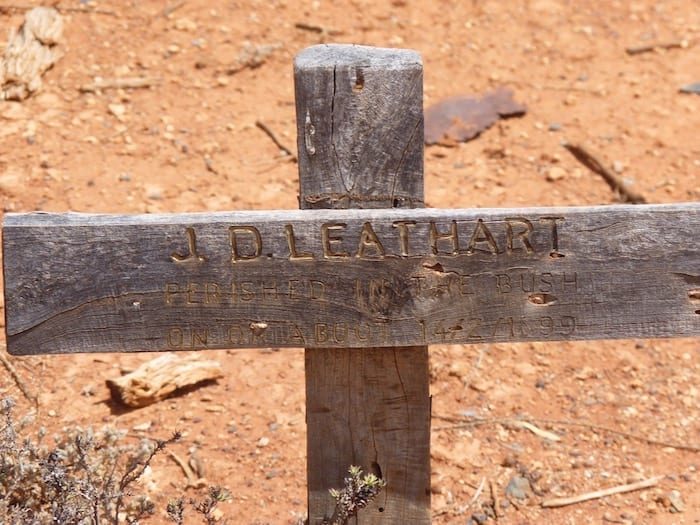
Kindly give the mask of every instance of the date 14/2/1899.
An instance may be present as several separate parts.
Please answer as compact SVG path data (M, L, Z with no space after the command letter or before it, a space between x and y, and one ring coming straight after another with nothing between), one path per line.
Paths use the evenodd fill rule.
M486 321L482 318L477 317L448 320L441 320L430 322L422 320L418 321L423 339L426 343L430 342L447 343L476 342L484 340L507 340L511 338L546 337L555 335L560 336L570 336L576 331L576 319L572 316L561 316L557 317L547 316L533 318L508 316L498 318L494 321Z

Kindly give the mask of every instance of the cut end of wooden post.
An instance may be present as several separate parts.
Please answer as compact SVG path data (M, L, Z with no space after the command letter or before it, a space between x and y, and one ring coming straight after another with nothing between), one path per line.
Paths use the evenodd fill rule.
M415 50L391 48L383 48L350 44L320 44L302 50L296 57L294 61L295 68L304 69L311 67L320 67L324 68L331 64L342 67L347 66L358 66L388 69L401 69L412 66L422 70L423 65L421 55Z
M296 98L301 199L300 208L410 208L423 207L423 122L422 99L423 67L420 53L410 50L336 44L313 46L302 51L295 59L294 67Z

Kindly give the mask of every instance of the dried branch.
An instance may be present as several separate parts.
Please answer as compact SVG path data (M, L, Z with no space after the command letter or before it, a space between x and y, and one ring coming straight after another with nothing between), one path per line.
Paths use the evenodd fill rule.
M165 354L140 366L129 374L112 379L106 381L114 399L119 400L130 407L144 407L164 399L178 390L196 385L206 381L212 381L223 377L220 363L212 360L203 360L195 355L180 358L172 354Z
M53 8L56 9L59 13L63 13L67 12L72 13L83 13L87 14L92 13L113 16L119 16L116 11L97 8L91 8L86 6L82 7L67 7L58 5L54 5ZM0 13L4 13L10 11L29 11L37 7L32 5L10 4L12 5L4 5L0 6Z
M82 92L95 92L100 90L109 89L147 88L160 83L160 79L152 77L124 77L126 78L103 79L95 79L93 83L84 84L78 89Z
M644 442L650 445L666 447L692 452L700 452L700 446L677 443L653 439L648 437L619 430L608 427L581 422L563 420L531 419L529 421L538 425L563 426L576 427L588 429L594 431L617 435L626 438ZM459 418L447 416L433 415L432 417L439 420L455 422L458 424L439 427L432 427L435 431L462 428L469 428L477 425L492 424L522 426L522 424L518 425L513 425L514 421L522 422L521 420L517 420L498 418Z
M669 49L684 49L689 47L689 42L685 39L680 39L680 40L658 43L660 42L636 46L627 47L625 50L628 55L636 55L654 51L658 49L668 50Z
M539 437L552 441L561 441L561 439L558 435L548 431L543 430L526 421L514 420L511 422L511 426L519 428L523 428L528 430Z
M622 201L637 204L646 203L645 197L631 188L619 177L600 160L600 158L586 147L580 144L565 143L564 146L577 160L594 172L602 176L611 188L618 193Z
M489 481L489 486L492 508L494 518L496 523L499 523L499 519L500 517L498 509L498 500L496 496L497 492L493 481Z
M261 120L257 120L255 124L261 130L272 140L275 145L295 162L297 161L296 157L291 150L281 143L271 129L265 124Z
M184 6L186 4L186 0L179 0L170 6L166 7L161 14L165 17L172 15L172 13Z
M542 501L540 505L544 508L555 508L600 498L606 497L611 495L629 492L651 487L657 485L664 476L658 476L633 483L613 487L597 491L587 493L572 497L556 498Z
M38 395L31 393L25 384L22 380L12 364L10 362L3 354L6 347L3 343L0 349L0 360L7 370L20 390L27 400L34 404L35 408L38 408Z
M174 451L168 450L169 455L178 465L181 468L187 479L187 487L199 488L203 487L207 482L201 478L197 476L190 466L178 455Z

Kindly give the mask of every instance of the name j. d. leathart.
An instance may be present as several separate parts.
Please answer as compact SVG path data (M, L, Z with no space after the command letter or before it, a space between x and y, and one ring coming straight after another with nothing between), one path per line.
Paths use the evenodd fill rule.
M481 219L470 221L428 221L400 220L377 224L370 222L321 222L312 226L291 224L277 223L254 226L249 224L228 226L227 245L232 263L243 263L265 257L281 257L293 261L360 259L375 260L392 257L451 256L483 254L499 255L504 254L548 255L555 258L564 256L559 245L558 227L564 217L545 216L531 219L523 217L508 217L487 222ZM187 227L184 232L186 249L172 252L169 258L177 263L207 260L209 247L198 243L196 227Z

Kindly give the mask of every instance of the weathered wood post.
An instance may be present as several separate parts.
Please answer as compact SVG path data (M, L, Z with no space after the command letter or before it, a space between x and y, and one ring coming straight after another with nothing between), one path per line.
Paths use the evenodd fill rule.
M347 45L318 45L302 51L295 60L295 79L301 208L402 208L423 207L423 155L422 62L418 52ZM333 514L333 502L327 489L341 486L349 465L357 465L382 477L388 483L378 500L361 512L359 523L429 524L430 520L430 409L428 355L427 346L381 348L306 348L307 459L309 524L314 525ZM378 321L382 316L381 276L376 283L369 274L366 286L375 290L361 290L365 283L358 283L358 293L368 293L368 308L375 309ZM326 258L346 259L355 255L335 250L336 240L342 238L344 226L340 223L325 236ZM370 234L361 237L359 249L381 250ZM338 337L331 327L327 337Z

